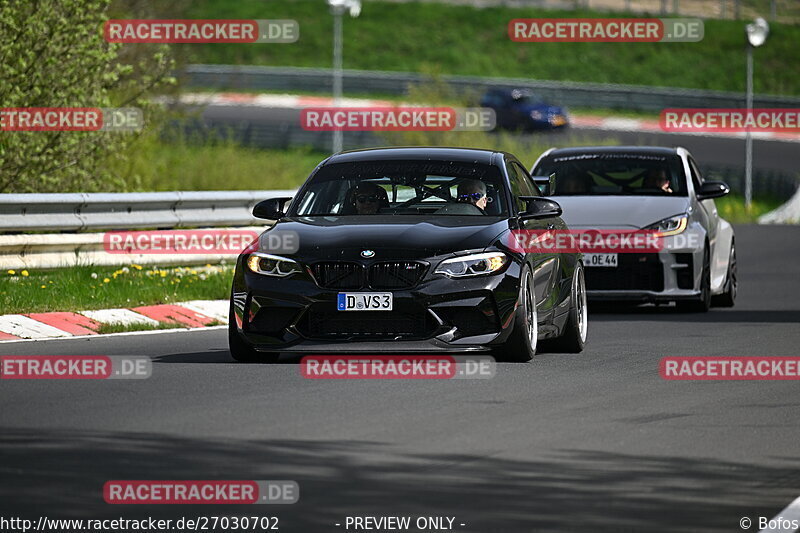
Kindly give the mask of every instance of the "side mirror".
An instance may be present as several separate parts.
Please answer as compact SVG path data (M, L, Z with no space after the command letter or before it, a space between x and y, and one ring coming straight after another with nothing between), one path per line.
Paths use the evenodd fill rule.
M730 188L726 183L718 181L708 181L703 183L700 189L696 194L698 200L703 200L721 197L726 195L730 192Z
M285 202L286 202L292 199L284 197L282 198L271 198L260 202L255 205L252 212L253 216L260 219L277 220L281 219L285 214L282 210Z
M550 176L532 176L534 183L540 191L542 195L547 196L551 195L555 190L555 174L551 174Z
M520 220L537 219L541 219L557 217L562 214L562 208L557 202L548 198L538 197L519 197L526 202L526 210L518 215Z

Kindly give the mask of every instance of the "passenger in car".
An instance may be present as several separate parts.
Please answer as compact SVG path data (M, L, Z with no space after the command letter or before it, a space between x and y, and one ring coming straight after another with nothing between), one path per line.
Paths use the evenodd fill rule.
M388 194L383 188L373 183L366 182L362 182L351 189L348 193L343 214L376 214L380 208L389 206Z
M651 169L647 174L643 181L642 186L643 188L658 189L667 193L673 193L669 179L666 174L665 170L661 169Z
M469 179L465 179L458 185L457 192L457 201L463 203L470 203L475 206L484 211L488 201L486 184L479 180Z

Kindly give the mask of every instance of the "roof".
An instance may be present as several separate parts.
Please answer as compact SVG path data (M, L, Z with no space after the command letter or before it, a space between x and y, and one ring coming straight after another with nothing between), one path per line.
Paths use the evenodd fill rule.
M639 155L677 155L679 149L675 147L647 146L595 146L591 147L583 147L561 148L553 149L547 156L557 155L562 156L569 155L592 154L620 154L631 153Z
M324 164L355 162L383 160L417 160L452 161L493 164L495 154L503 153L498 151L467 148L435 147L392 147L390 148L376 148L341 152L330 157Z

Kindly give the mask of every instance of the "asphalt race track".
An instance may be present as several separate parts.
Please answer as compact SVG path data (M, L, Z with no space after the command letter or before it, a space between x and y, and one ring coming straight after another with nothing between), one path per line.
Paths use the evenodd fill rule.
M737 307L703 314L679 314L669 309L614 309L590 313L589 345L583 355L540 353L531 364L500 364L495 379L442 381L304 380L296 364L246 365L230 362L224 329L0 344L0 354L65 354L150 355L155 359L151 379L134 381L1 381L0 387L0 515L60 518L128 518L215 515L275 515L284 532L342 531L345 516L454 516L457 531L484 532L553 531L740 531L740 518L773 517L800 495L799 386L798 381L678 382L661 380L657 367L661 356L798 355L800 343L800 228L796 227L736 227L741 287ZM103 482L114 479L289 479L300 483L300 502L286 506L128 506L103 503Z
M636 131L622 131L572 127L568 130L550 133L542 132L526 135L532 140L546 144L561 144L567 139L579 144L590 145L594 144L603 145L611 143L627 145L683 146L688 149L702 165L711 165L719 167L745 168L745 142L743 138L669 133L655 133ZM209 105L202 110L203 119L216 124L232 126L247 123L279 130L280 125L300 124L300 110L292 108L266 108L246 106L229 106ZM797 171L797 156L800 144L796 142L753 138L753 162L755 170L783 172L793 174ZM524 161L525 165L532 166L535 161ZM383 144L376 137L376 145Z

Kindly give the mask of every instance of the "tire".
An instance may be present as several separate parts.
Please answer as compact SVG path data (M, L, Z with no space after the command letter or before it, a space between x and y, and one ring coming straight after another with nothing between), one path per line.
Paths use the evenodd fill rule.
M526 362L531 360L535 354L538 340L538 320L532 274L527 264L522 273L519 299L520 303L517 309L513 329L508 339L505 343L494 350L495 357L498 361L515 362Z
M732 241L731 247L725 285L725 289L723 293L712 298L712 305L718 307L734 307L738 289L738 273L736 259L735 245Z
M701 313L708 312L711 306L710 257L708 246L705 246L703 260L703 270L701 276L701 284L700 288L701 292L700 299L688 301L678 301L677 306L679 310L687 312L697 312Z
M236 361L242 363L276 363L280 354L275 353L259 352L250 347L241 337L237 330L232 302L229 314L228 340L231 357Z
M568 353L580 353L584 350L588 332L588 308L583 267L579 266L574 272L570 298L570 307L567 322L561 336L548 342L548 351Z

